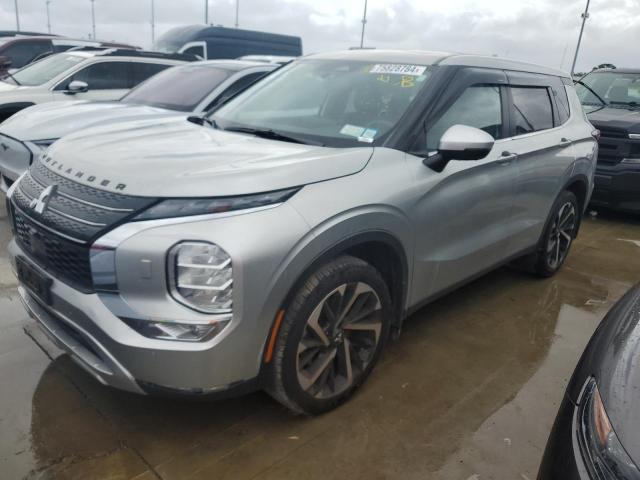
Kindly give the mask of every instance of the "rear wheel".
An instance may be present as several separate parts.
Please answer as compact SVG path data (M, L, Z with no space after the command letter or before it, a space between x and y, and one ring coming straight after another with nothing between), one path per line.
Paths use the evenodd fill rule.
M552 276L561 268L565 261L577 232L581 217L579 206L576 196L571 191L564 191L558 198L553 207L550 220L540 241L534 261L534 269L537 274L544 277Z
M347 256L342 256L322 267L311 275L293 298L286 312L276 343L268 390L272 396L296 413L316 414L331 410L346 400L366 378L376 363L388 336L392 311L390 298L386 284L375 268L358 258Z

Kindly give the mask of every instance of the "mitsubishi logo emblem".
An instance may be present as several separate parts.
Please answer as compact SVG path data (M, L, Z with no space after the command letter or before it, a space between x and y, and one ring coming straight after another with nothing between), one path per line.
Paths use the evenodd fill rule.
M30 204L29 207L39 214L43 214L47 208L49 203L52 198L56 193L58 185L53 184L55 185L51 185L42 191L38 198L33 199Z
M8 147L5 143L0 143L0 147L2 147L3 151L7 151L9 149L9 145Z

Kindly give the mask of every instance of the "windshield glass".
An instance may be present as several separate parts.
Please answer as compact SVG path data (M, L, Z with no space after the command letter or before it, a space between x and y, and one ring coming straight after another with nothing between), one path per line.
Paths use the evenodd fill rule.
M599 106L603 103L597 98L599 97L612 106L634 106L640 104L640 74L630 73L618 73L614 71L590 73L581 80L588 88L583 85L577 84L576 89L583 105L594 106Z
M313 143L319 143L329 146L361 146L379 139L392 130L430 78L431 72L428 66L412 65L380 64L355 61L309 59L296 62L284 68L214 112L211 116L221 128L241 128L271 130Z
M211 92L231 75L233 71L217 67L191 65L193 66L175 67L167 70L153 77L133 90L121 100L125 103L140 104L180 111L193 111Z
M78 64L84 61L85 57L69 54L56 54L27 66L12 75L19 84L29 86L36 86L41 85L49 81Z

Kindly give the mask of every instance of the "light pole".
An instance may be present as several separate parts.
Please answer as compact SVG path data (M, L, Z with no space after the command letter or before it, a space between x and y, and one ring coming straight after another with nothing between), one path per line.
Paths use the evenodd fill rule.
M367 6L368 0L365 0L364 8L364 12L362 20L362 28L361 37L360 48L363 48L364 42L365 27L367 22L366 15L367 17Z
M209 23L209 9L208 0L205 0L205 25L208 25Z
M96 32L95 13L95 8L94 3L95 5L95 0L91 0L91 4L92 22L92 26L93 38L95 41L96 37Z
M50 11L50 6L51 0L46 0L47 21L47 23L48 33L51 34L51 30Z
M590 0L587 0L586 8L582 16L582 23L579 35L579 37L574 57L573 63L571 69L571 75L573 78L574 72L575 74L575 69L583 35L586 22L589 17L589 12Z
M16 25L18 33L20 31L20 27L19 14L18 0L15 0L15 7Z
M155 43L155 10L154 6L155 2L154 0L151 0L151 27L152 47Z
M239 26L239 4L240 0L236 0L236 10L235 23L235 27L238 28Z

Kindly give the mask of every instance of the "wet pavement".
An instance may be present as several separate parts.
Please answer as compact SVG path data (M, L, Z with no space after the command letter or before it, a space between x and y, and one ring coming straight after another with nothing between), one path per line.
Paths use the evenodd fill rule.
M424 308L409 319L399 340L391 343L376 370L358 394L344 407L318 418L295 418L262 392L219 403L189 402L137 396L102 387L46 340L24 313L15 291L15 281L6 258L9 228L2 208L0 220L0 478L22 478L251 479L401 478L406 479L534 479L552 422L569 377L589 337L607 310L640 276L640 221L623 216L605 215L587 219L562 273L544 281L504 267Z

